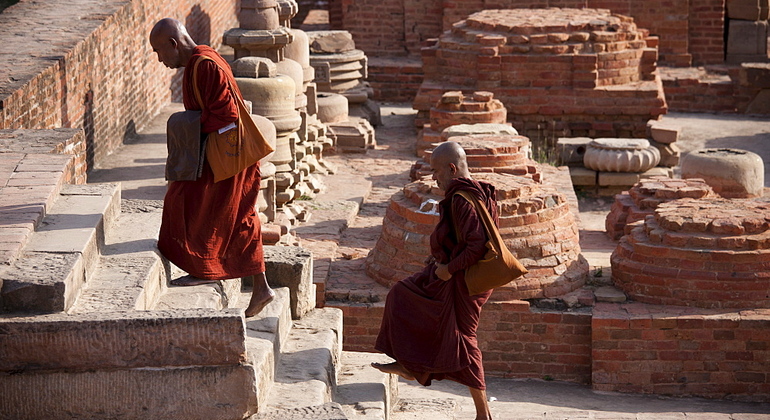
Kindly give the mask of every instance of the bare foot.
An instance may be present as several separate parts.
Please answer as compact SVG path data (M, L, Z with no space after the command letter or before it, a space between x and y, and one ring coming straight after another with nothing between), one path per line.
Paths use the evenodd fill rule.
M275 293L272 289L268 288L261 291L262 292L256 290L252 292L252 295L248 306L245 311L246 318L255 316L259 314L275 297Z
M217 283L219 280L213 280L203 279L195 277L188 275L171 280L171 285L178 286L194 286L206 284Z
M398 362L394 362L386 364L383 364L374 362L370 364L374 368L384 373L393 374L398 375L407 380L415 380L415 377L405 368Z

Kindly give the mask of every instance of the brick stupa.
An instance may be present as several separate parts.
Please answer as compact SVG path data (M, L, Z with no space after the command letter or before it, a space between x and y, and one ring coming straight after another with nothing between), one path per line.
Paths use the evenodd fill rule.
M690 306L705 308L770 308L770 199L741 200L713 199L682 199L660 204L652 215L635 225L629 234L622 238L611 258L613 281L636 301L652 304Z
M647 45L654 45L656 40L648 37L648 31L637 28L632 18L613 14L604 9L533 9L484 10L456 23L430 46L422 49L425 77L413 105L418 111L418 125L427 122L430 110L447 90L468 92L489 91L504 104L508 111L508 119L520 133L534 139L543 136L543 126L563 136L614 137L645 137L647 122L667 112L662 84L657 71L657 49Z
M580 253L577 225L564 196L551 187L542 185L530 179L507 174L489 173L478 173L473 175L474 179L491 183L496 187L500 215L499 224L501 234L507 246L530 271L527 275L497 289L491 299L499 301L559 296L582 287L588 271L588 264ZM422 270L426 256L429 255L429 237L438 221L437 202L443 198L434 181L424 179L405 186L403 190L392 197L383 222L382 233L376 245L367 258L366 273L379 283L389 287L398 281Z

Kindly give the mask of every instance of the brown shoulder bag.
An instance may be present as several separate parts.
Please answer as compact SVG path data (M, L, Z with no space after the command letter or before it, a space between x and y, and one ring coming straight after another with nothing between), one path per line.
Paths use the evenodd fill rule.
M236 123L237 127L222 133L215 132L209 133L206 145L206 158L212 170L215 183L231 177L247 168L274 151L273 147L269 144L252 119L242 99L235 91L232 86L229 87L238 105L239 111L239 117ZM194 64L193 75L193 85L196 98L202 109L204 106L197 83L197 72L198 64L204 60L213 60L202 55Z
M473 205L478 215L482 220L488 240L486 245L488 250L484 257L475 264L467 268L465 274L465 281L470 295L479 294L507 284L519 277L529 272L521 263L505 246L499 231L485 205L478 200L471 194L465 191L459 191L454 194L461 196Z

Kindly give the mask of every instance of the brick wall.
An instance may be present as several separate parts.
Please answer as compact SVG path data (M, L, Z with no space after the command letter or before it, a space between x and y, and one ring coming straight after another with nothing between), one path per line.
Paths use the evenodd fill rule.
M169 2L160 0L115 1L79 0L64 3L51 0L23 2L0 13L0 38L9 51L19 51L27 54L3 53L0 68L0 129L16 129L83 128L85 135L90 166L98 162L144 125L164 106L173 99L180 100L181 71L171 71L158 62L149 45L147 37L153 24L162 17L174 17L186 23L195 41L218 47L221 43L221 34L229 28L238 26L236 15L236 3L224 0L184 1ZM45 30L41 32L41 20L44 20Z
M589 384L591 376L591 313L572 313L531 309L527 301L489 302L484 306L478 331L478 337L483 355L486 374L490 376L501 376L511 378L528 378L551 379Z
M627 304L600 304L595 307L591 326L592 334L592 382L594 390L737 399L742 400L767 401L770 397L770 339L766 332L770 325L770 310L712 311L672 306L658 306L631 303Z
M368 63L368 80L370 85L374 91L374 96L378 101L389 102L412 102L424 79L421 60L414 58L403 58L398 60L390 59L386 57L370 57Z
M449 30L454 23L473 13L486 9L561 7L580 8L605 8L617 13L633 17L638 25L661 37L660 50L662 64L682 66L723 63L724 16L725 0L706 0L700 1L678 0L495 0L432 0L428 1L406 0L393 1L386 7L376 0L337 0L330 2L330 20L333 27L349 30L353 34L357 45L369 55L401 55L406 52L413 55L420 51L416 48L418 41L439 36L443 30ZM382 40L392 43L390 48L383 48ZM371 14L377 14L377 21L371 19Z
M478 333L478 338L483 354L486 374L490 376L517 378L544 378L589 384L591 375L591 313L573 313L540 311L536 309L531 310L527 301L510 301L496 302L490 301L483 307ZM326 306L339 307L343 311L345 330L343 350L373 352L383 313L384 304L337 305L329 301Z

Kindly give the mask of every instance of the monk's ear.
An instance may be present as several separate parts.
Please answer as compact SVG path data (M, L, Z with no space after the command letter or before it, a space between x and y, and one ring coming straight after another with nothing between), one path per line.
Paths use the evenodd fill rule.
M457 171L458 170L456 165L453 163L449 163L450 172L454 175Z
M176 39L172 37L172 38L169 39L169 41L174 49L176 49L178 45L178 43Z

